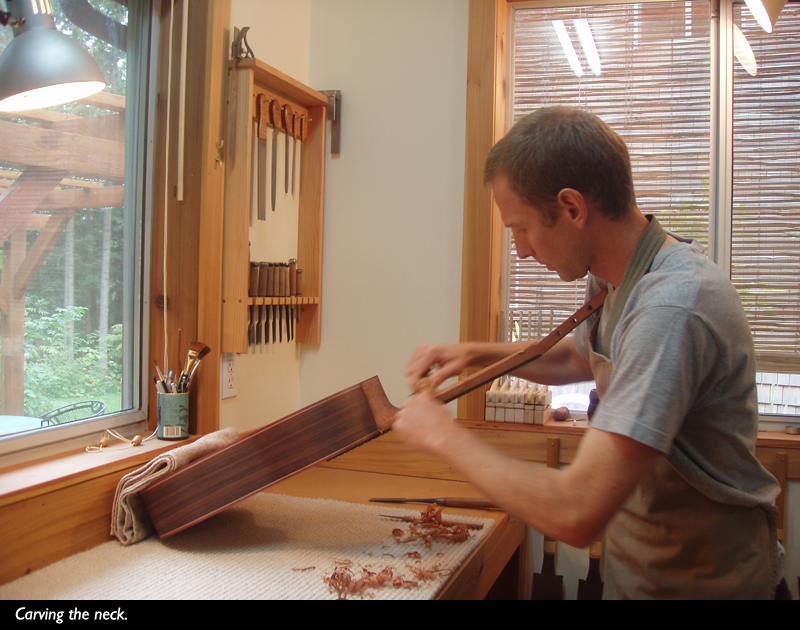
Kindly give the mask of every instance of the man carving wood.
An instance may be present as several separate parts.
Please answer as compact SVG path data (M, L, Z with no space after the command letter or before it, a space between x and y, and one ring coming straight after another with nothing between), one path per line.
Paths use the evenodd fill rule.
M596 116L568 107L540 109L520 121L493 149L486 162L485 183L491 186L505 226L511 228L520 258L534 258L568 282L588 275L587 299L604 288L610 293L601 311L591 317L569 338L517 373L522 378L549 385L595 380L601 399L573 463L563 471L509 458L452 422L448 412L428 391L410 399L398 413L393 430L409 443L444 458L496 502L545 535L584 548L606 527L605 597L616 598L773 598L782 575L774 502L780 486L756 459L757 405L753 343L744 311L733 286L697 243L665 232L654 217L643 215L636 204L629 157L624 141ZM491 364L519 348L519 343L422 345L412 355L406 371L412 385L426 375L433 389L467 368Z

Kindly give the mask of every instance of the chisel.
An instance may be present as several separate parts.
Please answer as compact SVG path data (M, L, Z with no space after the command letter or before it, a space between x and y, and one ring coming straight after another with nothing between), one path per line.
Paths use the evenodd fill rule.
M274 264L269 262L267 270L268 281L267 282L267 297L271 298L274 294ZM267 305L267 318L265 322L265 337L269 338L270 317L274 317L274 313L270 313L274 307ZM273 331L270 343L275 343L274 326L274 321L273 324Z
M284 281L283 288L283 298L290 298L290 269L288 263L283 263L283 270ZM284 312L286 327L286 332L287 342L291 340L291 316L290 318L291 308L289 302L290 300L286 299L284 305Z
M266 272L268 268L268 263L263 262L260 264L259 283L259 287L258 294L259 298L264 298L267 294L268 275ZM260 303L258 307L259 312L258 317L258 321L256 331L256 344L261 346L262 340L262 310L266 308ZM266 312L266 318L268 318L268 306Z
M259 272L260 266L258 262L250 262L250 274L248 291L248 295L251 299L257 297L258 293L258 288ZM251 304L249 308L250 314L248 328L248 345L254 345L255 341L256 317L256 312L257 307L255 304Z
M283 294L283 263L275 263L276 267L275 284L275 296L280 298ZM280 303L280 300L276 300L278 312L278 339L279 343L283 343L283 308Z
M271 278L272 286L271 297L277 296L278 278L278 272L277 263L272 265L271 272ZM277 334L277 306L273 301L272 308L272 343L276 343L278 341Z
M285 288L286 282L285 273L285 263L278 263L278 297L283 298L285 294ZM279 321L279 338L281 343L283 342L284 326L285 326L284 315L285 307L282 299L278 301L278 310L280 318Z
M269 279L271 263L260 263L264 266L261 267L261 272L267 279L263 281L267 284L264 290L264 297L269 296ZM269 343L269 306L265 304L264 309L264 343Z
M297 269L296 284L296 294L299 299L302 295L302 279L303 269ZM296 313L296 322L299 323L300 321L302 307L298 299L298 303Z
M297 259L290 259L289 264L289 295L292 299L297 297ZM291 306L290 310L291 318L290 316L291 327L290 340L294 340L295 318L295 306L294 302Z

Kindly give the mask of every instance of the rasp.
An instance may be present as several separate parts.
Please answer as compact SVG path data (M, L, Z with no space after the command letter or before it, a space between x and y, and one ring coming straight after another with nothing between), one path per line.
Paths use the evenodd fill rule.
M257 213L258 219L262 221L266 219L266 193L267 163L267 131L269 116L267 109L268 100L264 94L259 94L257 102L257 115L258 157L257 164L258 198Z
M292 117L292 139L293 137L292 146L292 182L291 186L292 192L292 197L294 197L296 188L295 184L296 180L295 173L296 175L297 143L297 136L299 132L299 115L295 113Z
M284 104L282 111L282 122L285 133L285 193L289 194L290 168L290 137L292 126L293 110L290 104Z
M273 126L272 151L272 167L271 194L272 212L276 210L277 187L277 136L281 126L281 106L277 99L272 99L270 106L270 120Z

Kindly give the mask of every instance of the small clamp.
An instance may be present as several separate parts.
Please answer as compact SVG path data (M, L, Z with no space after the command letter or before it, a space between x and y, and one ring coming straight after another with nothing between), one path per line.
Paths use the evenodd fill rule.
M242 29L234 28L234 39L231 50L231 56L236 59L255 58L255 56L252 50L246 40L246 36L250 27L245 27Z

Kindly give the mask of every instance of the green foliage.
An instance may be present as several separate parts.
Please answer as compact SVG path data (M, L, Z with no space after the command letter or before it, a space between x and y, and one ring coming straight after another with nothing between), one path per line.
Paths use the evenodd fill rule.
M25 415L36 416L58 407L74 402L99 399L107 402L107 412L119 409L121 397L122 371L121 367L122 349L122 325L115 325L106 339L107 357L105 370L101 370L100 353L97 332L86 335L70 335L69 329L82 320L88 309L75 306L47 311L42 301L34 301L34 305L26 307L25 354ZM72 338L71 350L68 342Z
M103 243L102 237L103 209L78 210L74 216L74 250L72 259L74 283L73 302L89 309L75 326L76 334L86 335L99 328L100 320L101 278ZM58 241L29 287L27 294L29 298L41 298L47 302L46 310L51 313L57 308L66 306L64 292L66 238L62 237ZM108 289L109 327L121 322L123 317L124 267L124 208L112 208L109 285ZM32 246L38 235L39 231L28 231L28 247Z

